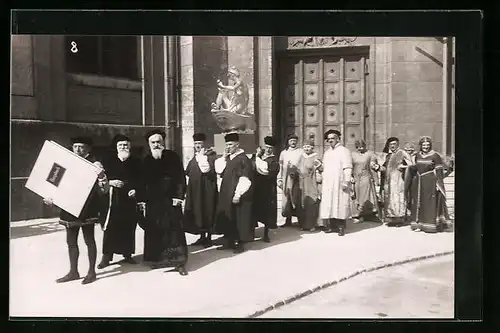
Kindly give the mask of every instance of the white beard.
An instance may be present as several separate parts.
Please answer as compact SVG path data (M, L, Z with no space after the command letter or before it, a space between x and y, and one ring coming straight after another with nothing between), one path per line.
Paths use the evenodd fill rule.
M161 159L163 151L163 149L161 148L157 149L152 149L151 152L153 158L156 159Z
M118 150L118 155L117 155L120 160L123 161L129 158L130 156L130 151L124 150L120 150L119 152Z

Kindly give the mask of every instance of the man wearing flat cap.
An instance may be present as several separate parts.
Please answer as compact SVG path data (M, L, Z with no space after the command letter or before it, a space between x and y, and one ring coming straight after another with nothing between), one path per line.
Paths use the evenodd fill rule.
M215 170L222 177L216 213L215 232L224 234L228 241L228 243L217 249L233 249L235 253L240 253L244 251L243 243L253 241L254 237L254 220L252 214L252 187L251 179L253 173L251 160L247 157L243 149L239 148L239 135L236 133L229 133L225 135L226 149L224 155L215 161Z
M145 203L145 210L144 261L153 262L152 269L168 266L174 266L181 275L188 275L185 267L188 257L188 251L182 223L182 202L185 196L186 182L182 161L176 152L165 148L165 133L159 130L153 130L145 135L151 152L144 159L142 165L142 172L143 185L142 190L139 194L139 201Z
M195 155L189 162L186 169L186 173L188 180L184 211L185 231L189 233L200 235L200 238L192 245L201 245L208 248L212 245L211 238L211 234L214 222L218 191L217 188L217 177L214 164L216 157L215 151L205 148L206 135L203 133L195 133L193 136Z
M320 168L322 172L322 190L320 206L320 218L324 220L326 229L325 232L329 233L335 231L342 237L345 233L346 221L350 214L350 205L352 169L352 159L350 151L340 143L341 133L336 130L329 130L324 134L324 138L330 146L324 153L323 164Z
M105 227L103 242L103 256L98 268L102 269L108 266L113 259L113 254L119 254L124 256L126 263L135 264L132 254L135 252L135 234L137 222L137 206L136 195L141 183L140 176L141 174L140 159L131 155L131 141L126 135L118 134L112 139L112 146L113 154L104 159L104 166L109 182L110 187L109 196L109 208Z
M258 149L253 159L255 170L253 192L253 209L255 222L261 222L265 225L263 241L270 242L269 233L269 229L277 229L277 177L280 167L278 157L273 153L277 143L275 139L271 136L264 137L264 148Z
M59 223L65 226L70 265L70 270L68 274L56 280L57 283L62 283L80 279L78 268L79 251L78 240L78 236L81 228L83 235L88 251L89 266L88 273L82 281L82 284L87 284L96 281L96 273L95 269L97 254L97 249L95 239L95 223L102 223L106 216L105 203L107 188L107 179L104 170L99 175L83 209L79 217L76 217L61 209ZM82 136L71 138L73 153L81 157L103 169L102 163L98 161L91 152L91 148L93 143L91 138ZM44 203L48 205L52 205L54 201L50 198L45 198Z
M280 170L278 176L277 185L283 190L282 199L282 216L286 218L285 223L282 227L292 226L292 216L298 216L297 209L300 198L299 183L297 175L298 175L298 171L297 166L303 153L302 149L298 147L298 136L295 134L289 134L287 137L287 145L286 149L282 151L279 158Z

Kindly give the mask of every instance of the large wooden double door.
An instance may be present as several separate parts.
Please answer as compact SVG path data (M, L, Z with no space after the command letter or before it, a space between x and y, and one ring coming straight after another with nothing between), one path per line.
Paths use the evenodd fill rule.
M305 139L314 138L316 152L323 154L325 145L322 134L330 129L335 129L341 132L343 144L350 149L354 149L355 140L364 139L366 134L365 127L366 103L367 97L365 84L367 71L366 66L366 55L354 55L289 56L281 58L279 66L280 76L280 106L282 114L282 131L284 142L287 135L295 132L299 137L299 144L303 144Z

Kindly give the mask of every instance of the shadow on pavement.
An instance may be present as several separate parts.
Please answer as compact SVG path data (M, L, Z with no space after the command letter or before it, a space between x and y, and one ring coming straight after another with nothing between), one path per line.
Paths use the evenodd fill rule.
M357 223L353 223L352 220L348 220L346 224L346 226L345 233L347 237L350 234L373 228L379 227L383 225L381 222L367 221Z
M48 223L40 224L28 226L15 227L11 227L10 232L11 239L15 239L27 237L36 236L44 234L48 234L61 231L65 229L65 227L57 222L52 222Z
M133 257L138 264L131 264L125 263L121 260L114 261L108 266L107 270L101 270L97 269L97 276L98 280L113 277L124 274L132 272L146 272L152 270L149 265L144 265L140 260L142 257L142 255L138 255ZM109 268L113 268L110 271Z

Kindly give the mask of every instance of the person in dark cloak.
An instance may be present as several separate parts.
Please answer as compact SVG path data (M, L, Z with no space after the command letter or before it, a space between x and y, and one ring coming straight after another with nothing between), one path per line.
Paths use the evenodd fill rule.
M254 241L254 235L255 223L252 214L252 184L251 180L253 172L252 163L243 150L239 145L239 135L236 133L229 133L225 135L226 149L224 155L215 161L215 170L222 178L219 195L214 229L216 233L224 234L228 242L217 250L233 249L235 253L240 253L244 251L244 243Z
M185 231L192 234L197 234L201 237L192 245L201 245L205 247L212 247L211 234L214 222L218 194L217 185L217 176L214 165L216 157L215 151L205 148L206 135L203 133L195 133L193 136L195 155L188 164L186 170L188 181L184 211Z
M159 130L153 130L146 135L150 150L150 154L145 157L142 164L143 175L142 173L143 185L139 200L141 205L145 205L144 246L143 259L147 262L153 262L152 269L170 266L174 266L181 275L187 275L186 265L188 257L188 250L183 225L182 202L185 196L186 184L185 174L181 160L178 154L172 150L165 149L165 133Z
M280 169L279 158L273 153L276 146L276 140L270 136L264 137L264 149L259 149L253 158L254 167L253 204L253 210L255 222L257 227L257 222L263 223L265 227L264 231L264 235L262 239L265 242L270 242L269 229L277 229L277 177Z
M97 280L95 268L97 255L97 249L95 239L95 223L103 223L106 213L106 195L108 188L107 179L104 170L99 175L79 217L76 217L69 213L63 210L60 211L59 223L65 226L70 265L70 270L68 274L56 280L57 283L62 283L80 279L80 275L78 271L79 248L78 243L78 236L81 228L88 252L89 266L88 272L81 284L89 284ZM103 169L103 166L90 151L93 144L92 139L88 137L80 136L71 139L72 143L72 149L75 154ZM53 198L44 198L44 203L48 206L53 205Z
M108 213L104 228L103 247L103 257L97 268L102 269L110 265L114 254L119 254L124 256L124 262L132 264L137 264L131 256L135 251L135 233L138 219L137 214L137 208L136 193L140 185L141 165L140 159L131 155L131 141L126 135L118 134L112 139L112 146L115 152L104 161L104 166L110 185Z

